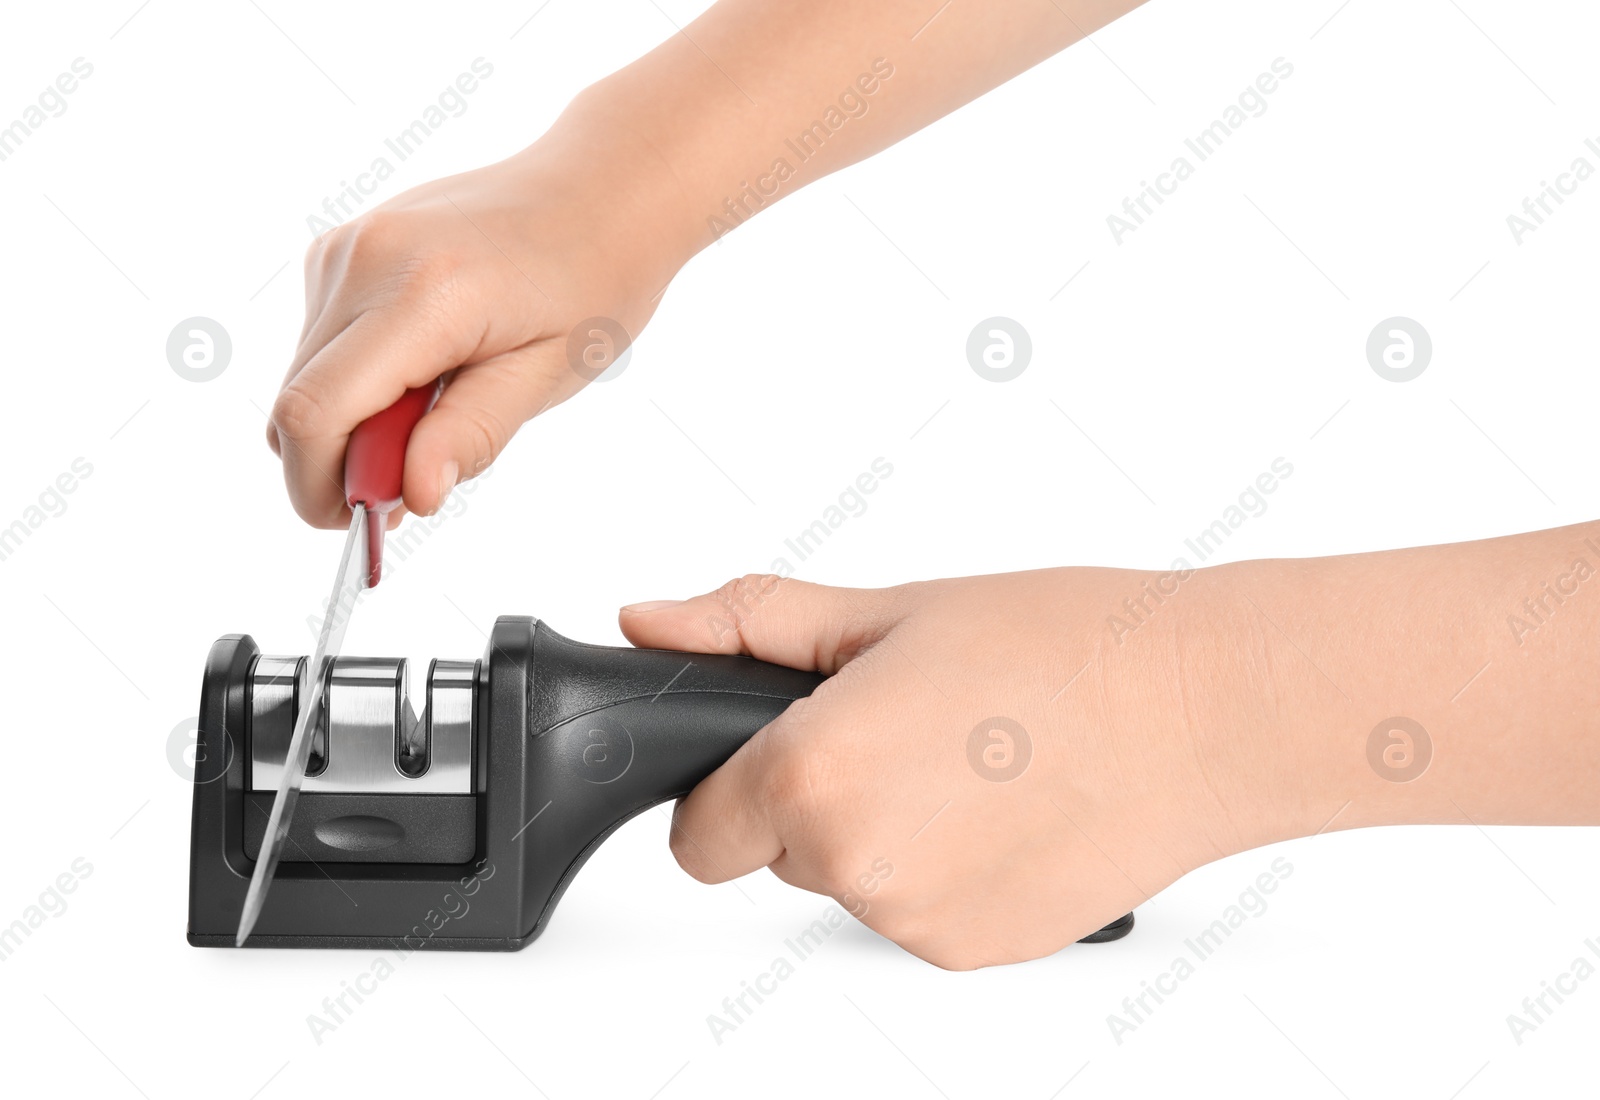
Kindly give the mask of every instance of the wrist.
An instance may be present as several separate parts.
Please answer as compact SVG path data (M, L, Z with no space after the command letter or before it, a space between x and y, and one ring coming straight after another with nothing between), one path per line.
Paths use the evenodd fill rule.
M1246 847L1362 824L1386 823L1360 819L1372 810L1370 783L1382 783L1366 764L1360 714L1342 655L1347 608L1317 572L1321 562L1267 560L1232 563L1196 571L1195 600L1186 601L1187 636L1195 640L1190 681L1213 685L1197 709L1230 761L1244 804L1233 810L1246 824Z
M562 155L583 164L586 186L604 206L606 219L617 224L644 253L646 261L669 278L715 238L708 226L708 214L715 208L706 182L737 145L727 128L717 128L712 107L696 101L697 90L674 83L670 74L636 73L632 65L580 91L540 144L554 137Z
M626 301L616 308L634 314L629 329L634 335L655 308L665 287L700 248L690 202L665 155L630 115L630 105L603 81L580 93L539 139L504 163L515 174L515 187L542 207L559 211L561 228L571 233L567 244L586 256L586 268ZM549 225L534 226L536 233L549 234Z

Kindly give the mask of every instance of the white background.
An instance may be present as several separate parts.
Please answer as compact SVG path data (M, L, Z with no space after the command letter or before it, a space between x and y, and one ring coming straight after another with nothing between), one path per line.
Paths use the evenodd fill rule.
M0 40L0 123L17 116L78 56L95 72L0 169L0 294L7 386L0 525L11 523L79 456L94 472L0 569L7 707L0 925L17 918L79 856L94 871L0 969L0 1079L10 1094L125 1096L439 1095L468 1088L511 1096L1127 1096L1206 1088L1236 1096L1519 1096L1592 1090L1600 981L1590 981L1519 1047L1505 1021L1600 935L1595 831L1451 827L1331 834L1211 864L1144 905L1131 938L1023 965L956 975L927 966L855 924L838 933L720 1046L705 1022L829 904L761 874L713 889L694 884L670 860L664 811L632 822L587 865L540 941L517 955L417 955L318 1045L305 1018L372 964L373 952L196 951L184 942L190 790L168 759L169 731L194 715L206 649L219 634L248 631L270 652L304 652L340 537L302 527L288 508L263 424L300 327L306 219L480 55L495 72L381 193L498 159L535 138L576 91L690 21L693 2L550 0L453 6L123 2L13 7ZM895 473L798 575L852 586L1067 563L1162 567L1279 455L1295 473L1226 547L1226 557L1302 556L1491 536L1594 518L1598 178L1518 245L1505 218L1600 136L1596 12L1584 3L1159 1L889 152L787 200L693 262L673 285L626 372L528 427L456 515L362 605L346 652L472 658L496 614L533 613L580 640L615 642L617 604L698 593L770 561L879 455ZM1117 245L1104 220L1280 56L1295 75L1144 227ZM1105 1022L1279 855L1294 866L1272 901L1120 1046ZM1425 324L1436 346L1429 370L1405 385L1378 378L1363 352L1369 331L1394 314ZM963 351L972 326L998 313L1029 328L1034 362L1008 385L977 378ZM215 382L180 380L164 356L169 330L200 314L231 332L234 360Z

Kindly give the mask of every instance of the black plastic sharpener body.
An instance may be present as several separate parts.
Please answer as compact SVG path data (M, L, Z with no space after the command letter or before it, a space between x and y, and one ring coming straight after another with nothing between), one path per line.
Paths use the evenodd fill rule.
M539 936L569 884L595 849L621 824L652 805L684 795L764 726L822 682L821 676L741 657L585 645L566 639L535 618L506 616L497 620L482 659L454 663L463 717L450 744L431 669L428 706L416 728L423 771L407 768L403 661L390 663L396 670L395 722L390 730L341 722L339 686L328 687L319 757L298 804L264 908L247 945L264 947L517 950ZM249 635L228 635L212 645L204 677L198 727L191 841L188 940L195 946L232 946L275 787L270 755L303 690L303 668L285 679L278 711L270 710L258 689L264 660L296 668L292 659L264 658ZM1130 913L1086 941L1119 938L1132 924ZM457 752L458 782L440 783L447 751ZM372 739L386 736L400 740L393 754Z

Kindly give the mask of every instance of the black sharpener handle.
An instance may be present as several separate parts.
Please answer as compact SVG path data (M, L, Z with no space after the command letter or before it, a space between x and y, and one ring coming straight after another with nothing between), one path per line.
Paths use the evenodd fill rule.
M744 657L592 645L571 641L539 622L533 644L530 731L556 785L548 791L549 797L617 807L625 816L661 801L686 794L755 734L797 700L810 695L825 677Z
M549 897L538 922L541 927L586 858L622 823L651 806L684 795L797 700L812 694L825 677L744 657L600 646L573 642L536 621L532 643L532 681L529 694L530 802L546 858L537 863L556 879L538 885ZM1085 939L1087 943L1119 938L1133 926L1130 913Z
M574 642L536 621L532 640L528 697L529 767L525 806L541 852L531 867L533 890L549 897L538 920L541 926L584 861L621 824L650 806L685 795L795 701L811 694L824 679L821 675L766 663L748 657L600 646Z

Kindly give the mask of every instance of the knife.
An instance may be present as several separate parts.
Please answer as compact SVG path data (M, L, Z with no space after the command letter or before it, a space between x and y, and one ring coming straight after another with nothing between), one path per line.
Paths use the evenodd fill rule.
M328 671L340 648L360 591L377 585L381 577L382 553L388 515L401 504L405 452L412 430L436 401L441 387L437 384L408 390L393 405L362 422L350 435L344 464L344 493L353 514L314 653L309 664L309 687L296 719L264 837L241 914L235 945L243 946L260 915L279 860L308 765L313 742L312 727L321 706Z

